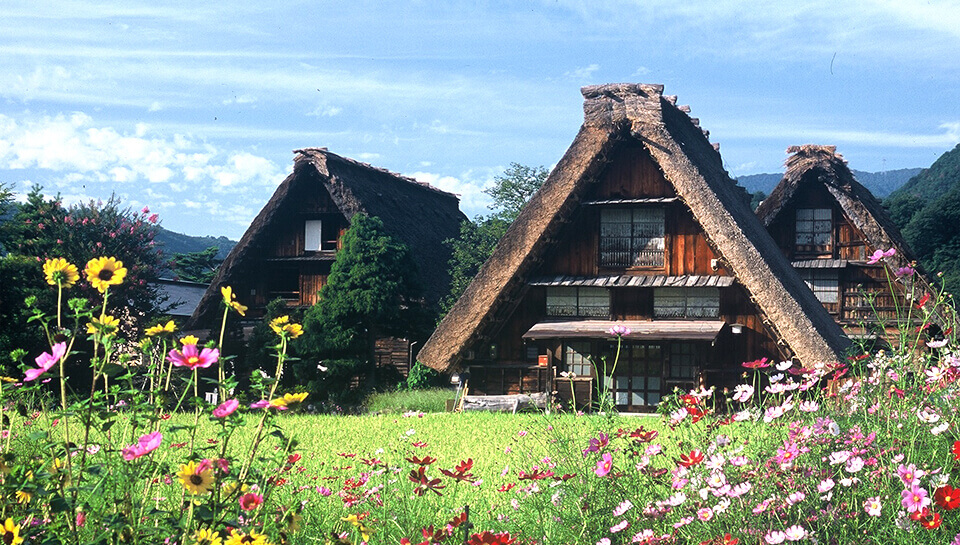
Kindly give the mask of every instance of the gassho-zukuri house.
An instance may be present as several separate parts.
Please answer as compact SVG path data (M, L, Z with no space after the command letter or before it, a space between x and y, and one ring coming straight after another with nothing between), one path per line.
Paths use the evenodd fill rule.
M591 362L612 364L617 340L608 332L614 324L629 328L615 373L606 380L619 411L650 411L675 388L735 385L745 362L765 357L777 360L792 359L805 366L842 360L850 341L790 265L723 168L719 152L693 117L658 85L612 84L583 88L585 120L578 134L539 192L533 196L483 267L419 353L418 359L435 370L469 372L469 394L555 393L561 402L569 401L573 387L579 404L590 400L599 375Z
M220 287L231 286L242 304L249 306L245 326L250 329L263 315L266 305L277 298L284 300L288 307L304 309L318 302L318 293L325 284L345 232L354 214L363 213L380 218L387 233L407 246L417 267L416 276L422 289L422 300L407 303L434 306L449 292L448 262L451 250L442 241L458 236L461 223L468 218L459 210L459 199L456 195L415 180L331 152L324 148L308 148L295 151L293 171L279 186L223 263L187 325L193 328L218 327L222 311ZM410 339L384 337L376 341L377 366L394 366L405 376L410 358Z
M896 225L881 204L867 188L860 184L834 146L803 145L787 148L786 172L780 183L760 205L756 213L781 250L826 309L849 334L871 338L886 331L888 339L893 339L903 316L897 316L897 310L909 308L934 291L920 271L915 270L915 257ZM935 315L938 327L943 325L943 317ZM890 254L878 259L878 251ZM894 274L888 276L887 266Z

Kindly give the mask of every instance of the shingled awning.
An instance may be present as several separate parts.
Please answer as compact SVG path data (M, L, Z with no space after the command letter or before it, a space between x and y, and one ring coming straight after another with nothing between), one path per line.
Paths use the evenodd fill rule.
M609 331L614 324L630 329L630 333L622 338L629 340L684 340L711 341L715 339L726 323L721 320L665 320L643 321L575 320L571 321L551 321L538 323L529 329L522 337L527 340L565 338L613 338Z
M532 279L529 284L533 286L547 286L554 287L565 286L588 287L726 287L733 285L734 277L730 276L708 275L687 275L677 276L655 275L614 275L594 277L584 277L557 275L558 276L540 277Z

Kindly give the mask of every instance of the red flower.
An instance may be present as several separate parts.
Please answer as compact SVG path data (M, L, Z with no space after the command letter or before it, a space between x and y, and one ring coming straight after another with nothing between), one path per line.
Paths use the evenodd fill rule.
M740 542L738 538L732 538L731 534L727 533L722 537L716 537L712 539L700 542L700 545L736 545Z
M910 518L920 523L920 525L927 529L936 529L942 524L942 518L940 514L931 511L926 507L921 510L910 515Z
M916 306L918 309L922 309L925 304L930 301L931 297L930 293L925 293L921 299L917 302Z
M530 473L525 473L522 469L518 473L518 480L540 480L549 478L554 476L554 472L547 470L548 471L543 471L538 468L534 467Z
M688 455L684 454L680 454L680 459L678 463L684 467L688 468L700 464L704 459L704 455L701 451L697 450L692 450Z
M516 540L511 538L509 533L502 533L494 534L488 531L484 531L483 533L473 535L466 545L508 545L513 544Z
M955 461L960 461L960 441L955 441L952 447L951 451L954 456Z
M417 470L411 470L408 476L409 480L417 484L414 491L418 496L424 495L428 490L432 491L438 495L443 495L438 491L446 487L444 485L440 485L441 481L439 478L429 479L425 474L425 466L419 466Z
M469 472L472 468L473 464L472 458L465 461L462 461L455 467L453 471L444 469L440 469L441 473L448 477L458 480L469 482L473 482L474 478L473 474Z
M651 442L658 436L659 432L656 430L645 431L642 426L631 432L630 437L641 443Z
M683 403L690 406L697 405L699 401L696 397L686 394L681 397L682 404Z
M404 459L409 462L418 465L422 466L426 466L431 464L437 461L437 459L432 457L428 456L421 458L414 456L410 457Z
M688 406L686 409L687 413L692 417L692 422L695 423L699 421L705 414L702 410L697 407Z
M502 485L498 490L498 492L507 492L516 486L516 483L509 483Z
M765 357L760 359L749 362L744 362L741 366L751 369L757 369L769 367L770 365L769 359Z
M960 490L952 487L948 485L944 485L936 490L934 494L934 500L939 507L948 510L952 510L960 507Z

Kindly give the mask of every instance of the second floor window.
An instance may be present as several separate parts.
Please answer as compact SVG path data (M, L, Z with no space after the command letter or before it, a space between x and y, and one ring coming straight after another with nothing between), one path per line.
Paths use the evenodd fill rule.
M715 318L719 316L719 290L715 288L657 288L654 292L654 316L658 318Z
M833 230L831 209L798 209L796 213L796 245L798 251L817 251L828 250L832 245L832 235Z
M631 267L664 267L664 247L665 249L664 208L645 207L631 209L607 208L601 209L600 234L600 249L599 266L604 267L626 268Z
M821 303L839 303L839 285L838 272L834 270L814 270L802 270L798 271L807 285Z
M546 302L548 316L560 317L564 316L577 317L610 317L610 295L608 290L604 288L574 287L552 287L547 290Z

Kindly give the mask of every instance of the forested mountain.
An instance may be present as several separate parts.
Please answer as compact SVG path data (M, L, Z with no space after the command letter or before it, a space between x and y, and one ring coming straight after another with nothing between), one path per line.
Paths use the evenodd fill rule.
M888 197L884 203L924 268L931 273L943 272L946 288L952 292L960 289L960 144L952 150L945 153L927 169L921 172Z
M178 253L185 254L201 252L215 245L219 250L215 257L222 261L237 242L222 236L218 237L206 236L192 236L167 230L162 227L154 239L168 257Z
M923 170L919 168L908 168L879 172L868 172L851 169L857 180L871 191L876 197L881 199L890 194ZM740 176L737 181L740 185L746 188L749 193L754 193L761 191L768 195L780 181L783 175L782 173L764 173L751 175Z

